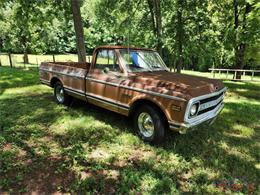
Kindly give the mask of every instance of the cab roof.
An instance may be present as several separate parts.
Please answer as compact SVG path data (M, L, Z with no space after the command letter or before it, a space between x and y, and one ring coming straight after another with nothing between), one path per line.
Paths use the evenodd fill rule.
M99 46L95 48L95 50L102 49L129 49L127 48L134 50L142 50L151 51L155 51L155 50L147 48L141 48L130 46L113 45L112 45L101 45L103 46Z

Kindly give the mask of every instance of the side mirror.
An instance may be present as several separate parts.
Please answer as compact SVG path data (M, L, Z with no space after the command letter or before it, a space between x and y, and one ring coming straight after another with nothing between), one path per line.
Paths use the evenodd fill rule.
M103 72L107 74L110 70L109 69L108 67L105 67L103 71Z

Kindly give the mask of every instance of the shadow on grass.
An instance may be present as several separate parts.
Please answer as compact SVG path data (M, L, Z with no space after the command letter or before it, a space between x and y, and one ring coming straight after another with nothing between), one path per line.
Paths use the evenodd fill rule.
M201 127L199 130L183 136L179 136L175 139L172 138L166 143L162 147L169 152L173 151L183 157L190 162L195 158L202 162L204 168L208 168L219 173L217 180L222 179L232 179L237 178L245 180L249 183L254 184L255 188L259 187L259 180L260 172L258 168L256 168L256 164L259 163L260 155L259 151L260 149L257 145L258 140L260 140L259 118L260 114L259 106L254 104L247 103L246 105L237 103L226 103L224 112L222 112L214 125ZM239 128L246 129L250 129L249 136L245 130L244 131Z
M230 81L224 81L226 80L223 81L225 85L226 86L230 89L238 89L253 90L259 90L260 86L260 83L246 82Z
M59 116L61 110L58 108L53 110L53 104L49 104L50 99L49 95L35 95L31 96L14 97L1 102L0 133L0 192L27 193L25 192L52 193L57 192L57 186L62 186L65 188L73 182L75 178L75 173L66 166L65 161L63 157L50 155L49 147L36 141L39 139L48 137L48 124L53 123Z
M95 166L101 167L101 170L114 169L120 172L119 180L109 181L109 185L112 181L122 193L128 192L120 185L127 185L133 188L138 188L143 180L143 176L148 173L159 180L151 192L157 193L168 192L172 190L182 190L181 187L184 183L190 182L198 186L213 184L217 181L222 179L237 179L244 180L256 187L258 182L259 175L259 171L255 166L259 157L258 153L259 149L256 145L256 140L260 139L259 131L254 131L254 135L239 137L229 135L237 132L234 122L249 128L255 129L255 125L258 121L257 115L258 111L254 104L241 106L237 103L226 103L226 109L230 111L222 113L216 124L211 127L203 127L199 130L186 135L180 135L171 133L165 142L155 148L161 149L168 154L176 154L185 159L186 163L193 164L192 160L196 159L202 163L204 169L209 169L219 173L219 177L209 178L207 174L199 173L187 180L183 179L182 174L177 171L173 173L155 169L153 164L135 159L123 167L116 167L112 164L109 165L97 163ZM102 121L118 129L125 129L126 132L133 133L131 124L128 119L112 112L90 105L80 101L75 101L72 108L82 110L84 114L92 117L96 120ZM94 175L94 179L81 180L77 181L80 189L85 182L91 182L96 186L103 182L104 186L108 185L106 180L102 180L105 176L97 170ZM91 144L97 144L90 141L89 136L84 137L81 130L78 128L73 136L76 140L85 141ZM116 136L121 132L117 132L107 137L102 141L107 141L111 144L116 140ZM235 152L223 147L220 143L228 144L229 148L234 148ZM249 114L239 118L240 112ZM245 148L247 150L240 152L235 149ZM71 132L62 136L67 136L71 138ZM247 186L244 186L243 191L248 192ZM99 187L95 188L104 192L104 189ZM250 160L245 154L249 151ZM202 188L200 192L206 193L206 190ZM102 131L101 135L108 132ZM92 132L99 135L99 132ZM129 180L133 176L133 181Z
M243 97L256 100L259 101L260 99L260 92L259 94L260 88L260 83L255 83L243 82L239 82L225 81L225 84L228 88L230 92L235 93L235 95L242 97Z
M200 187L206 185L213 184L216 180L243 177L249 182L257 184L259 176L259 171L255 166L259 157L257 143L259 139L259 133L256 126L258 122L259 110L255 104L227 103L224 111L212 127L205 127L186 135L178 135L171 133L165 142L158 146L151 146L141 142L134 145L125 145L121 147L131 147L132 151L141 149L154 151L156 157L148 160L142 160L142 155L138 156L130 155L122 162L118 159L111 159L108 163L88 158L89 151L94 150L105 143L109 146L115 144L118 137L125 133L133 134L131 120L125 117L78 100L74 101L70 108L57 105L50 94L46 94L14 97L3 100L0 105L0 192L8 191L15 193L31 192L46 193L64 192L79 193L120 193L125 194L130 192L137 193L141 191L146 191L153 194L181 192L208 193L207 189ZM29 81L20 80L18 86L25 86L34 85L37 80L34 75L18 73L9 78L7 72L3 80L12 82L5 84L5 88L12 88L16 86L17 79L21 77L28 77ZM249 128L251 134L243 135L236 125ZM173 167L170 155L174 155L179 163L178 167ZM212 170L219 174L210 178L206 170ZM193 173L188 179L182 175ZM185 187L186 183L195 187ZM235 85L231 84L230 88L234 89ZM200 172L192 173L199 168ZM255 86L251 86L253 91Z
M58 105L53 101L53 97L48 94L43 95L17 96L6 98L1 102L0 108L1 112L0 121L0 192L7 192L21 193L25 192L52 193L59 191L66 192L80 192L81 189L77 189L77 175L71 167L76 163L85 162L85 152L81 145L88 143L91 147L97 146L101 142L107 141L112 143L114 138L120 133L112 127L96 124L95 126L82 123L66 130L65 134L53 133L51 125L61 120L65 116L77 119L82 116L81 109L86 117L92 120L101 120L102 117L98 119L99 112L102 112L104 117L109 114L104 123L109 122L116 124L119 117L108 111L102 111L95 107L82 102L77 101L74 107L70 108ZM52 144L57 145L56 148L60 152L52 153ZM122 127L123 122L119 122L118 128ZM83 165L88 167L88 163L83 163Z
M0 180L0 193L4 193L7 192L16 194L19 193L41 193L48 194L58 192L56 191L61 190L65 192L69 191L71 184L75 181L76 177L76 173L72 170L66 162L64 158L56 157L45 155L34 154L30 153L31 147L27 146L23 143L22 151L26 154L18 154L15 152L10 152L11 148L9 149L4 149L7 151L0 151L0 163L1 167L0 172L1 173ZM62 185L62 190L57 188Z

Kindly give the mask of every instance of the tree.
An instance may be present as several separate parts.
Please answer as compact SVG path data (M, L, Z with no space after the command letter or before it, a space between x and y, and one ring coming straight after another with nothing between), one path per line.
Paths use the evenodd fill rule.
M1 28L0 33L0 52L11 52L12 44L12 40L13 38L11 33L10 33L12 29L12 9L11 7L6 5L2 3L1 5L0 3L0 24ZM1 0L0 2L1 4Z
M196 0L145 0L90 0L86 1L76 0L67 1L61 0L48 0L44 1L36 0L0 0L0 46L1 52L9 52L24 53L24 58L26 62L27 53L61 53L68 52L75 53L78 49L79 61L85 61L85 51L91 52L95 46L106 44L131 45L139 47L147 47L157 49L169 67L177 66L178 73L183 68L204 71L213 66L219 68L260 68L260 2L256 0Z
M74 26L75 31L76 35L77 48L78 52L78 61L81 62L86 62L86 52L84 38L83 28L81 16L80 11L80 4L79 0L71 0L71 4L73 16Z
M244 36L246 35L247 21L247 17L250 12L251 12L252 8L252 7L249 2L245 3L247 4L243 6L244 10L243 8L240 12L242 12L242 18L240 21L239 18L240 13L239 15L238 9L239 7L238 0L233 0L234 12L234 44L235 56L235 60L234 65L235 63L235 68L239 69L243 69L244 65L245 52L246 50L247 45L246 40L243 40ZM236 78L233 79L241 79L241 76L242 72L239 72L236 74ZM243 39L239 40L239 27L241 30L240 34L241 33L242 38Z
M246 67L249 69L253 64L257 64L259 58L258 55L251 56L253 50L260 50L259 38L260 20L260 2L253 0L243 1L245 0L237 0L221 1L214 0L212 1L214 16L214 21L213 21L216 25L219 36L217 36L218 41L221 49L219 52L218 58L220 62L218 67L225 67L238 69L242 69ZM238 73L234 79L240 79L242 74Z
M177 64L177 72L180 73L183 66L183 32L184 34L183 25L183 6L184 8L183 0L178 0L176 1L177 17L176 33L177 51L177 59L178 57Z
M17 0L17 5L15 6L14 19L15 25L17 29L17 37L20 43L24 54L23 59L24 59L24 63L28 64L29 63L28 54L30 46L31 35L30 28L30 24L31 14L35 13L33 9L34 9L34 3L36 2L30 1L29 3L25 1L21 0Z
M156 37L157 41L156 46L157 50L162 57L162 45L163 47L162 38L162 23L161 8L161 4L160 0L147 0L150 12L153 29L154 35Z

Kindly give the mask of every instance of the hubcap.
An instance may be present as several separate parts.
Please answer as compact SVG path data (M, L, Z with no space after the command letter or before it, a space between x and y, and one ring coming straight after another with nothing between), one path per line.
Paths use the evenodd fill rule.
M64 100L64 91L63 87L59 85L60 86L57 86L55 90L57 99L61 104Z
M151 137L154 133L154 124L152 118L148 113L145 112L141 113L138 117L138 126L141 134L145 137Z

